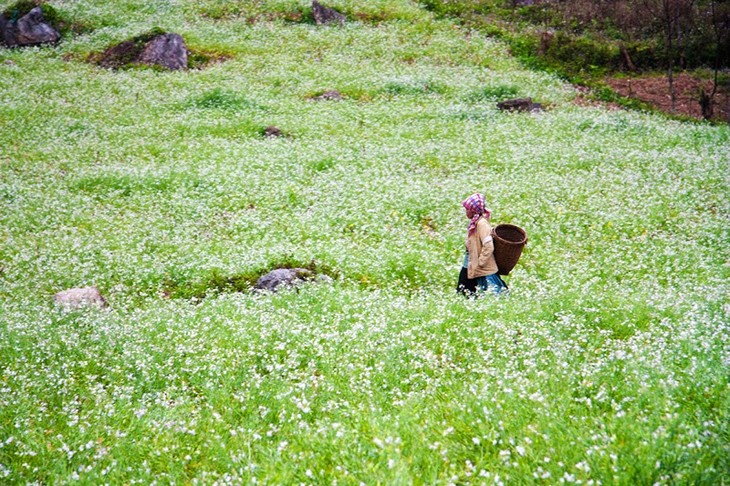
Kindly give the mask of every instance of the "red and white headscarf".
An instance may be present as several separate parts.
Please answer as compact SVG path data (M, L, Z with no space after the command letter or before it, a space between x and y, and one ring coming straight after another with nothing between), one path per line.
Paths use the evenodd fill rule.
M477 222L482 216L489 220L491 215L490 210L486 206L485 196L479 193L474 193L462 202L465 209L470 210L473 214L468 227L468 235L476 230Z

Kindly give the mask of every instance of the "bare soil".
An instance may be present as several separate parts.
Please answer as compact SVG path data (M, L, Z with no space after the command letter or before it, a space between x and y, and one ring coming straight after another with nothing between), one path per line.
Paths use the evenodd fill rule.
M704 79L685 73L680 73L674 77L674 84L676 96L674 110L672 105L667 76L661 76L622 78L609 78L605 81L612 89L623 96L635 98L652 105L663 112L689 116L694 118L701 119L702 115L699 99L700 88L703 87L706 93L712 93L712 80ZM726 86L719 85L714 98L713 109L713 120L730 122L730 89Z
M111 47L101 53L94 55L92 60L101 66L107 68L118 69L135 61L144 47L143 43L132 40L128 40Z

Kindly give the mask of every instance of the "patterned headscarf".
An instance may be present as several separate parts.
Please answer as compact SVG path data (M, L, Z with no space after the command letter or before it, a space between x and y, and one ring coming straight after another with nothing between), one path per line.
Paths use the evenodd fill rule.
M490 210L486 206L485 196L479 193L474 193L462 202L464 208L473 212L473 216L470 221L467 234L471 234L476 228L478 219L483 216L489 221L491 214Z

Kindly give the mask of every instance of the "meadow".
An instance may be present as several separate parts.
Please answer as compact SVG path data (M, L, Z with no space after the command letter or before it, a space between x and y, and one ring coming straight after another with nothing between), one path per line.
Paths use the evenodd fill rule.
M0 482L14 484L362 484L730 484L730 129L726 126L674 121L657 114L576 105L577 90L557 77L523 68L500 42L436 18L412 0L329 1L349 17L345 27L317 26L308 21L309 2L296 0L225 1L221 0L52 0L59 14L85 27L53 46L0 51ZM467 221L459 201L477 190L486 194L494 222L524 227L530 238L520 263L506 279L512 291L506 298L464 299L453 292L463 255ZM108 70L87 62L89 55L156 27L181 34L190 48L219 59L202 69L174 72L143 68ZM333 278L273 294L252 292L248 286L259 275L279 266L307 266ZM55 291L98 285L110 306L69 311L53 305ZM547 108L541 113L501 113L495 106L499 99L529 95ZM335 88L345 96L343 101L311 101L312 97ZM273 124L288 136L268 139L262 131Z

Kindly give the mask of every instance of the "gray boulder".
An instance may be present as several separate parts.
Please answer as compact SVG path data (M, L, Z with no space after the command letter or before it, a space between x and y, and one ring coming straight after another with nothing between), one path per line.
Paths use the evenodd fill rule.
M70 289L56 293L54 297L55 302L68 310L77 309L88 306L107 307L107 300L102 296L98 288L92 285L91 287L77 288Z
M188 50L183 39L179 34L171 33L165 33L157 36L150 40L144 47L138 57L138 62L145 64L162 66L171 70L175 70L186 69L188 64Z
M316 24L319 25L333 24L343 26L347 18L342 14L334 9L321 5L317 0L313 0L312 5L313 16Z
M0 15L0 39L7 47L17 47L32 46L57 42L61 36L52 26L47 23L40 7L35 7L26 14L15 21L11 19L6 19L4 15Z
M302 268L286 269L276 269L259 278L254 288L258 290L262 290L274 292L283 287L290 287L295 286L314 277L313 273L309 270Z

